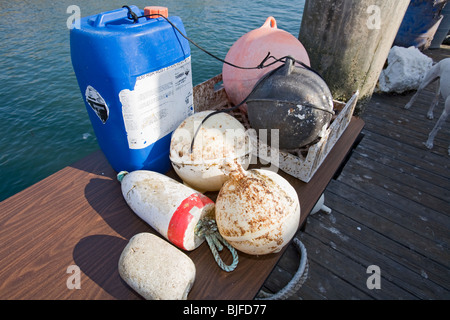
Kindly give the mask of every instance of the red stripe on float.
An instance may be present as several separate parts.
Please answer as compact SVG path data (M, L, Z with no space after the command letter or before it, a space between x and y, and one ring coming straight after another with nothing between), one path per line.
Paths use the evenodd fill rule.
M200 209L206 205L214 202L202 194L198 193L194 193L182 201L178 207L173 214L169 224L167 235L170 242L182 249L186 250L184 246L184 240L186 231L190 223L194 217L190 212L192 208L197 207Z

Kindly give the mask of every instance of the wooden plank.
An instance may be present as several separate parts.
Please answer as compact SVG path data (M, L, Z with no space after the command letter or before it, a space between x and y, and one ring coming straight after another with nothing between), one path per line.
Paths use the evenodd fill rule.
M400 141L396 141L384 135L366 130L364 130L365 137L365 141L364 145L374 150L383 150L384 153L417 167L429 171L434 174L439 175L445 178L449 176L450 169L448 160L445 156L434 153L408 145Z
M307 249L308 260L310 265L306 281L298 291L288 298L292 300L302 299L304 300L319 299L370 299L371 296L360 291L349 281L329 270L329 266L322 266L323 258L320 251L327 250L334 251L325 244L317 241L318 245L310 246L309 241L303 237L313 237L311 241L318 240L310 234L308 225L308 229L306 233L298 234L297 238L301 239ZM300 257L296 249L291 245L286 251L264 285L264 290L271 292L276 292L283 288L292 278L298 267ZM340 264L344 265L348 264L344 256L338 256L335 258L340 260ZM313 249L317 255L310 253ZM311 230L315 230L314 225Z
M432 193L438 196L443 195L444 199L450 198L449 190L450 190L449 179L438 175L397 158L389 153L380 152L380 148L378 147L374 149L370 148L366 139L366 143L360 145L354 153L359 156L382 164L390 168L398 170L401 173L425 182L429 184L429 188L433 189L438 188Z
M343 255L335 250L332 246L311 234L302 233L299 237L307 249L309 247L308 255L309 259L315 262L315 268L319 265L323 268L320 277L321 278L320 285L324 295L329 299L373 299L373 296L368 292L361 290L360 284L365 285L367 277L366 272L367 266L364 266L357 261L348 259Z
M349 186L364 193L364 206L368 207L373 206L385 214L387 218L392 220L393 223L398 223L405 227L409 227L411 231L420 230L420 233L427 234L432 238L436 233L444 238L442 239L447 239L445 232L448 216L432 209L423 206L416 202L412 202L401 194L393 192L383 186L374 185L374 182L356 174L346 173L342 177L340 181ZM431 224L436 223L436 228L429 230L424 229L428 222ZM386 204L386 209L382 206Z
M419 113L412 112L411 109L407 110L391 103L381 103L379 99L375 96L374 101L375 105L367 112L365 113L364 118L370 117L384 122L386 121L398 128L412 131L423 136L427 137L435 125L443 110L443 103L436 107L433 120L427 119L427 110L422 111ZM448 146L450 139L450 129L444 125L435 139L441 143Z
M368 131L378 132L379 128L383 128L384 130L381 134L388 137L392 139L417 148L426 151L440 155L448 155L448 143L442 138L438 131L438 133L434 141L434 147L430 150L427 149L424 143L427 141L429 132L433 129L431 127L427 134L424 132L422 133L405 128L389 122L381 120L375 117L367 116L365 118L368 123L365 129Z
M384 259L380 259L373 247L369 247L352 237L353 232L350 225L324 224L314 216L310 222L316 232L311 236L321 240L325 246L329 247L332 253L328 258L324 258L321 254L321 258L325 260L327 266L331 271L334 270L336 265L340 263L350 266L355 265L355 269L348 267L346 273L339 272L339 276L363 292L367 294L373 299L411 299L415 297L406 290L394 283L386 265ZM367 267L371 265L377 265L382 269L381 280L382 290L370 290L367 286L366 282L368 277Z
M444 185L443 188L434 187L419 180L411 177L393 169L366 158L361 158L354 156L348 164L349 171L355 172L359 172L351 178L355 181L371 180L372 183L382 187L387 190L410 200L412 207L416 204L429 208L437 212L443 213L450 216L449 198L444 196L448 193L445 188L448 184ZM438 192L434 195L432 191Z
M355 221L344 214L349 208L348 203L337 196L332 197L327 193L327 197L334 210L330 215L316 215L310 218L311 227L314 223L315 236L328 243L335 251L339 252L347 258L358 262L364 266L375 265L379 266L381 270L381 290L367 290L365 283L359 283L359 288L370 293L376 299L411 299L442 298L449 295L449 291L438 282L430 281L434 275L429 274L429 262L418 253L401 246L374 230L365 226L363 221ZM420 266L409 264L409 258L420 262ZM448 278L450 271L446 270L440 278ZM448 280L444 279L444 284L449 285ZM356 210L352 204L352 210Z
M425 119L426 116L431 104L435 97L435 93L437 89L437 83L435 82L424 89L417 99L413 106L409 109L404 109L405 106L416 92L416 90L412 90L401 94L393 93L377 93L372 96L371 105L371 109L366 110L368 114L377 109L382 110L387 107L390 112L387 113L395 116L395 113L400 112L405 115L409 115L417 117L417 119ZM440 110L442 113L443 103L443 98L440 96L440 104L435 108L436 116ZM394 109L391 113L391 108Z
M426 253L428 247L434 244L419 240L409 249L408 239L415 238L414 234L408 236L398 230L398 221L390 221L381 224L379 216L383 214L379 201L375 199L372 204L369 200L369 210L359 205L368 203L370 196L365 194L338 181L333 181L327 189L326 198L327 205L333 207L332 215L317 215L308 218L308 226L304 235L314 237L336 249L345 248L344 254L347 258L340 256L341 260L351 259L367 265L371 261L376 261L381 264L387 277L382 280L383 285L387 280L391 286L399 286L399 288L390 288L386 286L370 298L383 299L417 298L424 299L444 299L449 296L449 270L447 257L442 254L440 263L430 259ZM319 279L310 277L299 291L291 298L301 298L326 299L331 297L336 298L336 289L341 294L348 294L347 298L351 296L348 292L354 290L333 283L337 281L344 281L340 272L334 274L330 271L325 271ZM270 276L280 278L281 273L285 281L288 277L287 272L293 273L298 257L283 257L277 267L284 272ZM311 266L310 272L322 268L319 261L312 260L310 252L318 248L309 246L307 248ZM439 224L431 222L418 221L421 226L435 235L436 228ZM278 290L282 287L278 279L269 279L272 290ZM448 219L440 222L444 231L448 229ZM424 254L414 251L415 246L421 246ZM330 284L327 291L322 286L323 280ZM441 246L449 241L444 240L436 242L436 246ZM356 152L365 144L364 140ZM320 223L312 224L316 218ZM329 193L330 188L337 194ZM342 270L342 275L350 272ZM347 165L344 171L351 170ZM350 200L346 200L346 196L351 196ZM398 289L402 294L395 293Z
M408 205L402 205L408 202L400 196L383 194L376 188L367 188L361 187L361 183L356 183L353 181L345 181L341 180L339 186L332 184L329 186L329 190L354 203L361 203L361 206L368 211L361 222L385 235L389 236L394 240L411 249L437 262L447 259L450 261L450 254L447 243L446 238L440 238L435 236L434 229L437 226L425 221L427 214L426 210L421 210L420 206L415 206L414 211L410 211ZM443 227L448 227L448 221Z
M424 53L425 54L430 57L435 61L439 61L443 59L448 58L450 57L450 46L448 45L441 44L440 48L434 49L425 50Z
M404 183L406 188L411 188L413 193L417 190L419 198L424 194L438 199L438 201L445 201L448 205L448 199L450 199L450 181L443 178L441 179L442 183L438 184L427 176L423 171L409 167L403 163L398 164L394 158L390 160L389 165L384 162L377 160L377 153L367 149L362 149L364 153L360 154L360 148L354 155L355 162L363 168L369 170L375 171L382 176L391 178L393 180L398 183ZM434 177L441 178L436 175L431 175ZM419 202L424 203L421 199L418 199ZM383 169L377 172L377 168ZM438 208L439 211L442 208Z
M351 299L372 299L369 295L356 288L350 283L334 273L330 272L328 268L324 267L320 264L321 259L317 260L313 257L308 257L310 266L307 278L305 282L299 290L288 298L288 300L319 300L334 299L338 300ZM266 282L264 289L268 292L270 292L269 288L276 292L285 286L292 277L292 274L289 273L280 266L284 262L289 261L289 257L283 257ZM316 251L320 252L322 244L314 247ZM309 245L307 241L303 240L307 244L309 249Z
M428 241L421 242L417 241L415 246L408 245L407 240L403 238L404 233L398 226L379 217L374 218L375 212L375 208L371 211L366 208L355 206L353 202L347 199L343 198L341 192L336 193L327 190L326 196L328 204L333 207L333 211L330 217L322 216L317 217L321 223L326 224L330 228L335 224L344 225L348 233L342 233L352 238L368 247L376 250L371 259L371 255L367 256L373 261L388 259L393 260L388 263L395 265L397 269L402 267L412 271L417 275L423 277L414 280L416 286L420 287L425 278L433 283L445 288L450 288L449 267L445 257L441 257L439 261L433 261L427 256L415 250L418 245L424 248L431 245L439 245L439 241L432 242ZM397 272L397 277L401 279L406 278L402 272ZM365 256L364 251L355 256ZM348 191L344 189L343 192Z
M123 199L115 173L109 165L101 152L97 152L64 169L0 203L0 224L1 228L0 239L3 245L0 251L0 299L134 299L139 298L119 277L117 267L119 256L129 239L138 232L155 232L134 214ZM240 261L236 270L230 273L224 272L217 266L207 244L187 253L196 265L198 275L188 299L252 299L256 294L282 255L282 252L259 257L240 254ZM354 118L310 183L306 184L281 172L298 191L303 213L301 218L303 222L341 163L365 123L360 119ZM70 275L66 271L70 265L77 265L81 270L81 290L70 290L65 284ZM225 262L231 257L226 251L223 255ZM169 175L176 177L172 170Z

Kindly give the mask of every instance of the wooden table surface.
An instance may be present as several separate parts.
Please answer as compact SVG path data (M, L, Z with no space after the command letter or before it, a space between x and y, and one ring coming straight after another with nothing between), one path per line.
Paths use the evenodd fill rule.
M0 203L0 299L141 299L120 277L117 267L119 256L130 238L139 232L154 232L149 226L134 214L123 199L116 173L110 166L100 150L63 169ZM262 256L251 256L239 252L239 264L232 273L223 272L217 265L207 244L203 243L198 249L187 253L196 265L196 280L187 299L226 299L230 300L253 299L284 252ZM354 117L346 130L309 183L303 182L279 171L297 190L301 206L301 225L344 159L365 124L362 120ZM74 274L70 266L80 269L80 289L69 289ZM228 251L222 254L225 262L231 262L231 256ZM176 177L173 171L169 171L168 176Z

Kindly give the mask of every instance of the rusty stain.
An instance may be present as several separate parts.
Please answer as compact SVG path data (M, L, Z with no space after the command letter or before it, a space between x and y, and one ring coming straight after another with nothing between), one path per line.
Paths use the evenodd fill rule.
M264 254L276 251L281 249L281 245L285 242L283 228L288 216L293 214L297 208L293 197L286 192L281 186L269 177L257 170L251 170L246 173L244 177L238 178L234 176L224 184L218 195L216 203L216 218L220 233L233 245L239 250L246 252L243 248L247 247L259 254Z

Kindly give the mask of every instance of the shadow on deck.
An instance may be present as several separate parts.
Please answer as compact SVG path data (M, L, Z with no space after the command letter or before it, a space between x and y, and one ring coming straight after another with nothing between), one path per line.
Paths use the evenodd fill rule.
M308 278L301 288L291 299L450 299L450 158L447 150L450 144L450 126L449 122L437 133L433 150L428 150L423 144L443 110L443 99L435 110L435 120L427 120L426 114L435 92L436 82L424 92L410 110L402 109L415 92L400 95L388 94L375 94L362 117L365 121L364 138L355 150L338 179L331 182L325 192L325 204L332 209L331 214L317 213L309 217L305 231L296 235L306 246L309 264ZM265 284L264 291L277 291L289 281L298 266L299 256L295 249L290 246ZM381 272L380 289L368 289L367 282L372 273L367 273L367 268L372 265L378 266ZM450 46L444 46L440 49L424 52L436 61L450 57Z

